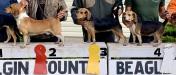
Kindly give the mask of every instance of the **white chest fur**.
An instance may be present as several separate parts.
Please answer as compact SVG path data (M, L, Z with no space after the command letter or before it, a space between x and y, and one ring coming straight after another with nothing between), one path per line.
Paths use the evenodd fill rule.
M26 12L21 12L16 20L17 20L17 25L19 26L20 25L22 20L26 17L29 17Z

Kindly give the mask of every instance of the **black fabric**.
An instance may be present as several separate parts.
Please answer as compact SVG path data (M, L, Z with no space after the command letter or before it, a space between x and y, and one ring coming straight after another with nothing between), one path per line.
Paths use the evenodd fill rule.
M40 34L42 35L31 36L30 38L31 40L29 41L34 42L54 42L58 41L57 37L54 36L50 34L49 35L47 34Z
M71 11L71 16L74 23L74 24L78 24L77 21L76 13L78 9L79 8L72 8Z
M41 15L36 15L36 19L41 20L45 18L47 17L45 16L44 15L44 11L43 13L44 9L43 9L45 5L44 4L40 4L40 5L37 10L36 14L40 14Z
M96 33L96 41L99 42L114 42L115 40L114 41L115 38L112 32L110 31L108 32L104 32ZM83 35L84 39L83 37L84 40L82 41L87 42L88 40L88 38L87 31L83 28L82 27L83 31ZM92 41L92 40L91 39L91 41Z
M159 22L155 21L143 21L142 24L142 28L141 33L144 34L148 35L152 33L158 31L156 30L160 30L159 29L162 25L162 23L158 21Z
M3 42L7 39L6 28L0 28L0 42Z
M92 20L94 20L94 24L96 25L94 25L96 30L104 30L111 29L111 28L116 26L119 25L117 21L117 20L112 17L105 17L107 18L98 19L96 18Z

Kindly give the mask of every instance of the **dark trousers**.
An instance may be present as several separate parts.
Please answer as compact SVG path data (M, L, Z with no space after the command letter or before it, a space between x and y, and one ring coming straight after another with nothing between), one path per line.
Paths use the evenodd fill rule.
M31 36L30 38L32 43L33 42L57 42L58 40L56 36L44 34L39 34L41 35Z
M114 38L115 38L113 33L110 31L108 32L104 32L96 33L96 42L115 42ZM87 43L88 39L87 31L83 28L82 27L83 31L83 37L85 43L86 41Z

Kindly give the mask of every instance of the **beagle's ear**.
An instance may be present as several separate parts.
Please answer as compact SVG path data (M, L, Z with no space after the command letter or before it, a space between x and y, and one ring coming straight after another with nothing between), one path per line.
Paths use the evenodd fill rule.
M124 12L122 15L122 23L126 25L125 16L126 13Z
M85 12L86 14L87 20L90 20L91 18L91 13L87 8Z
M133 22L137 23L138 21L137 15L134 11L133 13L133 18L134 18Z
M20 3L20 9L24 9L28 4L29 3L25 0L21 0L23 1L20 1L19 5Z
M22 5L27 6L28 4L27 0L21 0L20 3Z

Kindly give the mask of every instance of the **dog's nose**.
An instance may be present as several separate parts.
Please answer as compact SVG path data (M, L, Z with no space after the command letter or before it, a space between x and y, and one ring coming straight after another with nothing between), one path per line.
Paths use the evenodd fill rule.
M5 12L8 13L10 13L10 11L6 8L5 7Z

